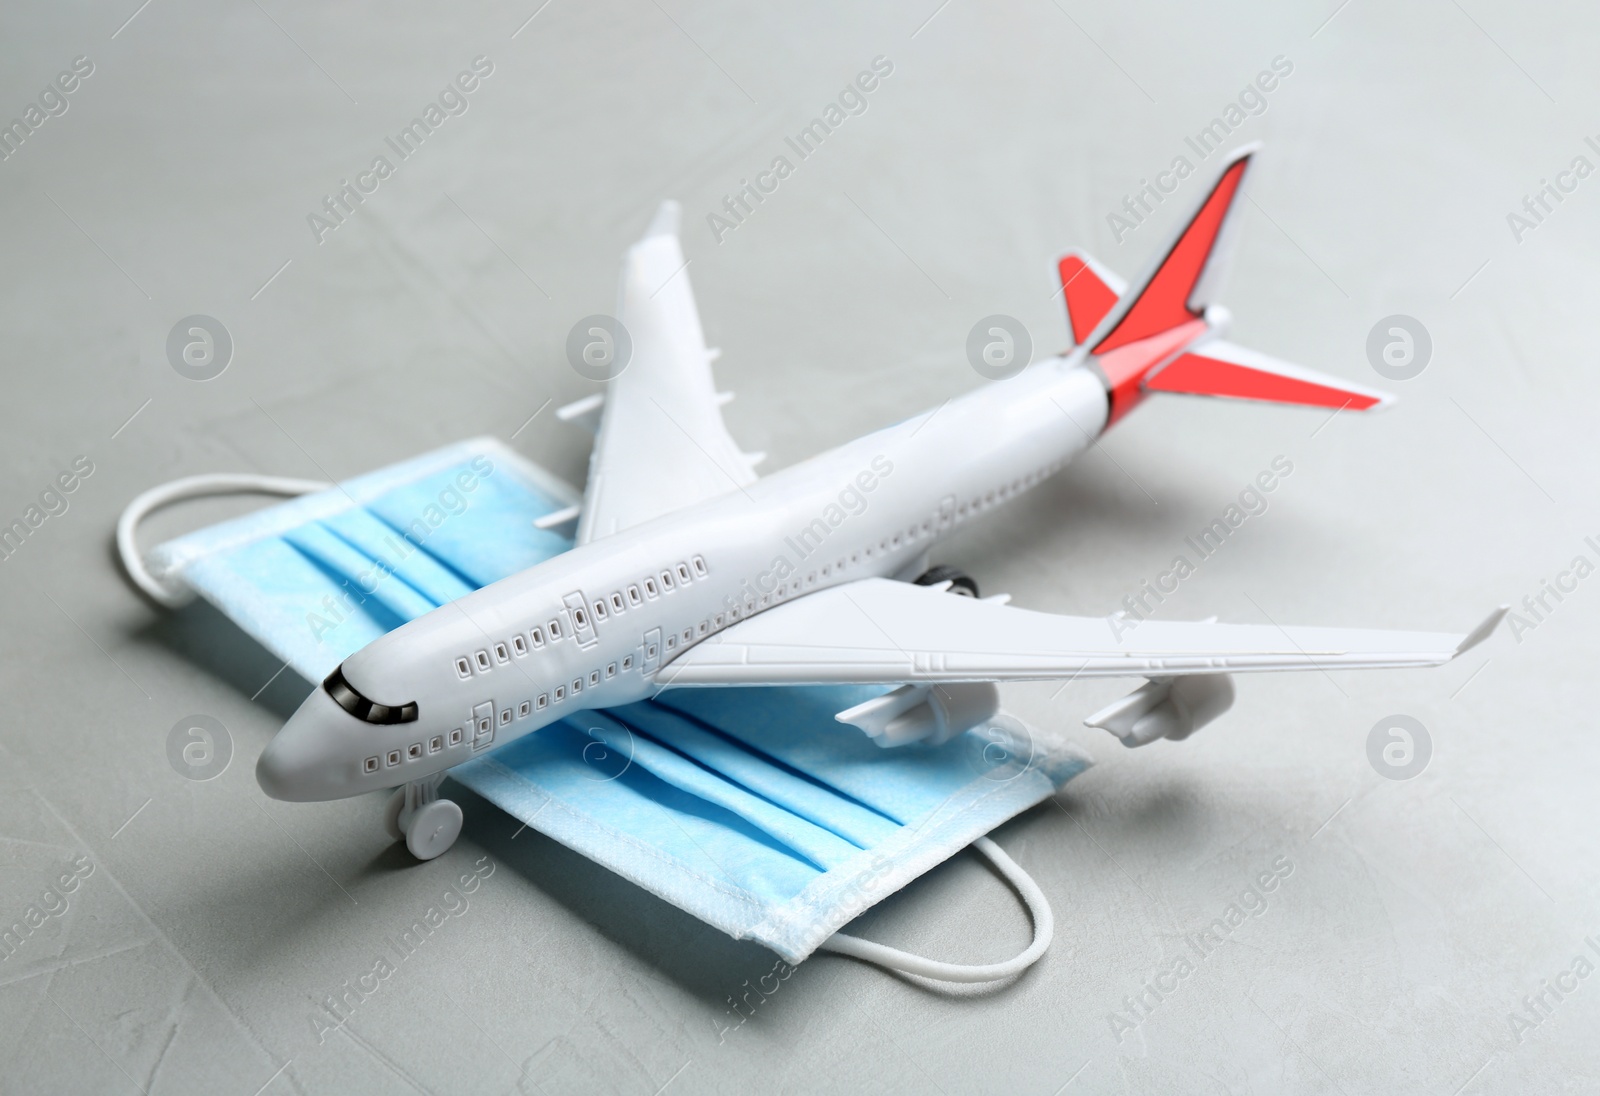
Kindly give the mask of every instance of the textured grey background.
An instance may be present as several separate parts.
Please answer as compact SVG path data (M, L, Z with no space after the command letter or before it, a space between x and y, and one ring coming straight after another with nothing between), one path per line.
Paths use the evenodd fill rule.
M1600 132L1593 6L1456 2L1098 7L1077 0L821 7L658 3L453 6L122 1L8 6L0 13L0 120L14 116L79 54L96 66L70 103L2 164L0 517L10 522L79 454L96 471L0 570L4 720L0 760L0 921L18 918L75 855L94 866L68 905L0 964L0 1087L15 1092L756 1091L1509 1093L1594 1090L1600 977L1589 976L1518 1037L1509 1017L1600 937L1592 683L1600 579L1587 578L1540 624L1435 672L1256 677L1231 714L1190 741L1129 752L1078 721L1125 686L1008 688L1012 708L1085 744L1100 766L996 835L1051 896L1060 928L1050 955L1016 984L947 995L833 956L812 958L733 1032L730 1001L773 966L770 954L730 941L466 795L466 832L446 859L414 867L381 835L376 800L305 806L266 802L253 781L253 758L308 688L267 656L208 608L159 613L128 590L108 544L119 507L155 482L214 469L342 478L480 431L508 438L537 408L591 392L562 357L573 320L612 307L618 257L665 195L685 202L685 246L736 438L778 467L980 384L961 350L972 322L995 311L1020 317L1046 351L1065 341L1052 260L1075 244L1131 275L1176 215L1174 199L1119 244L1106 217L1279 54L1295 68L1233 140L1266 139L1229 291L1240 342L1369 384L1368 330L1392 312L1417 316L1433 334L1434 358L1390 413L1368 418L1170 398L1152 401L1065 474L942 553L1027 607L1107 613L1280 453L1296 468L1259 515L1167 602L1163 616L1460 628L1596 550L1594 301L1600 179L1588 179L1519 243L1505 218ZM863 917L859 932L946 958L995 960L1022 947L1028 927L1013 895L968 853ZM480 53L495 73L349 221L318 245L305 218ZM704 218L880 53L895 73L746 223L717 244ZM1278 857L1294 866L1264 910L1118 1041L1110 1017ZM323 1043L312 1018L483 855L497 867L469 904ZM234 363L209 383L182 380L165 360L167 331L192 312L218 316L237 342ZM194 712L225 723L236 755L217 780L185 781L165 760L167 729ZM1399 712L1429 728L1435 753L1420 777L1391 782L1367 762L1368 729ZM581 483L588 439L545 412L516 437L520 451ZM256 504L233 500L163 513L148 541Z

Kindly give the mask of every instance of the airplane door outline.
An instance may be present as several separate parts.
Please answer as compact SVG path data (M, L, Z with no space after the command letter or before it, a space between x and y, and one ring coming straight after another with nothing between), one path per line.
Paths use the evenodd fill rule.
M563 603L575 637L580 647L586 649L598 642L595 630L595 624L587 607L584 596L581 591L575 591L563 596Z
M471 723L472 737L472 750L477 751L493 744L495 731L495 707L493 701L487 701L473 706Z

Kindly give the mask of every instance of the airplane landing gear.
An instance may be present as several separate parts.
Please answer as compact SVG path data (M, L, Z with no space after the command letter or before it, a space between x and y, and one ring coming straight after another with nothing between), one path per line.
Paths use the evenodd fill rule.
M386 803L383 819L385 831L392 840L403 840L405 833L399 822L400 815L406 804L407 794L407 787L403 785L394 789Z
M444 774L437 774L427 779L407 784L395 789L385 807L384 824L386 832L396 840L403 838L409 851L420 861L432 860L449 849L460 833L463 817L460 807L452 801L438 798L438 789Z
M979 598L978 585L974 579L958 568L946 565L939 565L931 568L914 580L915 585L932 586L947 582L951 583L946 592L959 596Z

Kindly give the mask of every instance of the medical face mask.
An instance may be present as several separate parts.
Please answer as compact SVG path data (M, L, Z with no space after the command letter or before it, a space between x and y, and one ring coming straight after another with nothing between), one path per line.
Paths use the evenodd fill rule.
M795 964L820 947L941 980L982 981L1013 975L1042 956L1054 931L1048 902L1030 878L984 835L1003 822L1045 799L1090 763L1084 755L1004 714L944 744L883 749L833 715L886 691L880 687L676 688L620 709L581 711L451 770L450 776L520 820L738 939L755 940ZM375 637L448 601L568 550L570 541L533 523L579 502L574 490L493 440L477 438L338 485L248 477L197 477L150 491L131 504L118 533L124 561L136 583L167 605L199 593L308 680L317 681ZM1010 961L972 967L925 959L838 932L860 913L970 844L986 855L1021 894L1035 923L1030 948ZM302 494L299 498L178 538L141 557L133 541L139 516L173 499L238 488Z
M150 490L131 502L118 525L119 551L133 581L164 605L179 606L198 593L308 680L318 681L351 654L394 627L499 579L547 560L571 547L570 539L532 527L532 518L577 503L573 489L490 438L452 445L337 485L250 475L195 476ZM184 536L141 556L133 540L136 524L150 510L174 500L232 490L263 491L303 496Z

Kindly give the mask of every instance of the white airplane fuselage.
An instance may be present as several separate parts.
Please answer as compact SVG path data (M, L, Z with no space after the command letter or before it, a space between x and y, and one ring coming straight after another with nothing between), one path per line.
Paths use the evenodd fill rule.
M349 657L339 670L351 691L389 709L415 704L416 719L400 723L370 723L340 706L326 687L318 686L263 752L257 775L270 796L293 800L329 800L428 779L483 752L579 712L636 702L659 691L657 673L685 649L753 614L830 586L869 577L916 577L935 541L1046 479L1093 442L1108 422L1107 387L1101 375L1075 355L1035 363L1014 378L985 385L924 414L880 430L720 496L570 550L408 622Z

